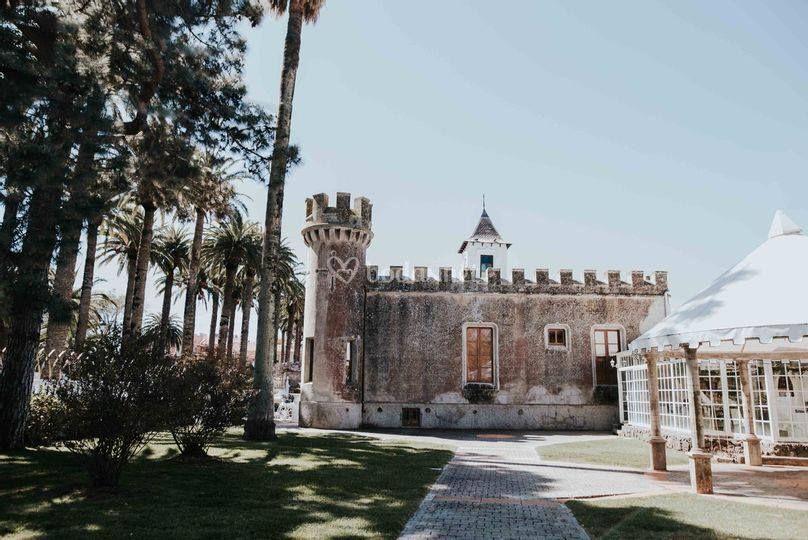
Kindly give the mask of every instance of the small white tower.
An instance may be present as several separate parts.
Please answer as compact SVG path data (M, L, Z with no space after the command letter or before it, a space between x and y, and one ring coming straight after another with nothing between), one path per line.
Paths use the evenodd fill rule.
M479 222L470 238L463 242L460 247L459 252L463 257L463 267L473 269L475 276L487 280L487 268L498 268L503 276L508 275L507 252L511 244L504 241L496 229L487 213L483 201L483 210Z

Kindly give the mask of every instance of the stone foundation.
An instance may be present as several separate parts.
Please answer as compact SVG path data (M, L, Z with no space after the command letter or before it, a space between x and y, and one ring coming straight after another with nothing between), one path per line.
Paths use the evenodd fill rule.
M392 428L402 428L402 408L420 408L420 427L430 429L494 429L517 430L585 430L598 431L611 430L617 420L617 412L615 406L601 405L518 405L446 403L442 404L426 403L366 403L362 417L363 425L367 427Z
M744 437L737 438L718 437L705 435L705 443L707 449L716 458L720 460L727 460L737 463L744 463ZM774 443L770 440L761 439L760 443L762 455L798 457L808 457L808 444L802 443L792 443L784 442ZM685 433L662 430L662 435L666 441L666 447L688 453L692 447L690 434ZM651 435L650 428L627 424L623 424L617 435L647 441Z
M358 429L362 423L362 409L360 404L353 403L301 401L300 408L299 425L302 427L308 427L330 429Z

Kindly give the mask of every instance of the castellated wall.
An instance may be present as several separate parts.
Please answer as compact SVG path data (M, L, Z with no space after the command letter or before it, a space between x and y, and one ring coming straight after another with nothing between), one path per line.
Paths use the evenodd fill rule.
M527 278L523 269L514 269L506 280L497 269L489 269L486 281L475 277L473 269L465 269L462 276L453 277L451 268L440 268L439 279L429 279L427 267L415 267L412 276L403 276L402 266L391 266L387 276L381 276L377 267L365 265L366 251L372 240L372 206L367 199L338 193L333 207L324 193L306 200L306 222L302 232L308 251L300 416L300 425L323 428L400 427L406 423L426 428L533 429L610 429L617 421L616 387L593 387L593 330L598 324L620 329L623 343L629 342L665 316L667 273L656 272L652 281L641 271L632 272L627 283L616 270L604 273L602 281L592 269L576 277L571 270L561 270L556 281L545 268ZM464 324L485 323L495 327L494 387L468 389L464 383ZM569 350L554 350L546 345L545 325L567 325ZM603 389L613 389L614 401L603 400Z
M619 280L610 291L608 283L545 283L502 283L491 286L481 283L380 281L368 283L365 312L365 393L363 423L368 426L401 427L402 407L420 407L421 426L435 428L567 429L611 429L618 419L616 404L597 404L593 384L593 327L604 324L622 328L627 343L664 317L666 289L644 281L635 288ZM499 377L492 403L470 403L463 395L463 324L471 322L494 323L497 327ZM545 325L560 324L569 326L569 351L552 350L545 342Z

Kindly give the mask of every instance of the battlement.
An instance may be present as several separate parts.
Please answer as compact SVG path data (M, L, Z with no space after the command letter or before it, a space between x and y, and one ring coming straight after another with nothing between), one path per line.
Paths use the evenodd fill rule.
M367 246L372 238L372 205L367 197L356 197L351 207L351 193L338 192L336 196L336 206L329 206L329 196L323 192L305 200L306 221L302 233L308 247L316 242L329 241L342 241L357 242Z
M665 294L668 290L667 271L657 271L653 273L653 278L638 270L632 271L629 282L623 281L620 270L607 270L599 280L595 270L584 270L582 275L576 277L571 269L563 269L558 272L558 279L551 279L549 270L545 268L535 269L534 280L527 279L523 268L512 269L510 281L502 278L500 269L492 268L488 269L487 280L477 278L473 268L464 268L462 277L454 278L451 267L440 267L437 279L429 277L427 266L415 266L411 277L403 275L403 266L390 266L387 275L380 275L378 266L367 266L367 285L369 290L382 291L443 292L477 292L542 294L589 294L612 295L639 295L652 296Z
M329 206L329 196L323 192L305 200L306 216L306 224L329 224L370 229L372 220L372 205L367 197L357 197L353 200L353 204L351 208L351 193L338 192L336 196L336 206Z

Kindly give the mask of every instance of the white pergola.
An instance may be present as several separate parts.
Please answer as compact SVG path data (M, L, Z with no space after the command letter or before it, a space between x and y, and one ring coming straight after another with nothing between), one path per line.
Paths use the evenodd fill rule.
M654 470L666 470L664 431L690 434L691 442L691 484L698 493L712 493L711 455L705 445L705 435L743 439L746 465L762 465L761 438L771 443L808 442L808 343L802 339L808 335L808 246L808 239L790 219L778 210L765 242L703 290L630 344L629 350L618 355L621 421L650 430L651 462Z

